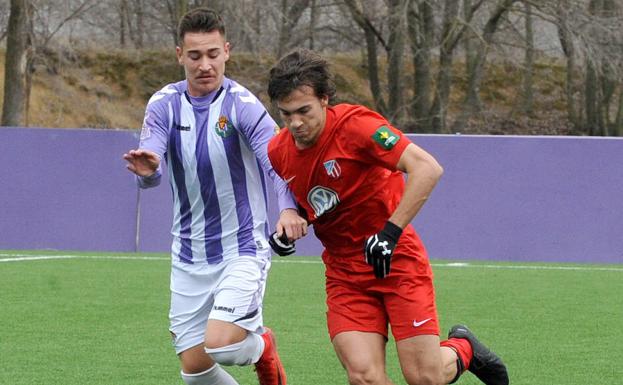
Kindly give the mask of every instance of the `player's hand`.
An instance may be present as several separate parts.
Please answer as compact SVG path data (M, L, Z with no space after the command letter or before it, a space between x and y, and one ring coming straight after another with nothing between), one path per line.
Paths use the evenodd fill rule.
M153 152L142 149L129 150L122 158L128 162L126 168L137 175L142 177L146 177L154 174L158 168L160 161L159 156Z
M268 241L271 247L278 255L282 256L286 256L292 254L296 251L294 241L289 242L288 238L285 232L282 233L281 237L277 237L277 232L273 232L270 236Z
M369 237L366 241L364 247L364 251L366 262L373 267L376 278L384 278L389 274L390 270L391 258L397 243L402 233L402 229L398 226L388 220L383 228L380 232Z

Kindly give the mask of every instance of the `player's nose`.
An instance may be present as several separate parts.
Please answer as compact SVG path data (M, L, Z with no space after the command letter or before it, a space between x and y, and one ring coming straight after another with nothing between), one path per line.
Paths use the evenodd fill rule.
M294 115L290 121L290 125L289 123L290 128L296 129L302 126L303 125L303 121L299 118L295 116Z

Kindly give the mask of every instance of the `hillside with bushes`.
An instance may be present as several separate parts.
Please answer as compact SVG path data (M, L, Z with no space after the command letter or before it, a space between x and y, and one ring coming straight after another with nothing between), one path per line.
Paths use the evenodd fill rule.
M150 51L57 51L47 54L35 68L28 115L28 127L68 128L140 129L145 105L151 94L166 84L181 79L184 75L177 63L174 50ZM516 105L522 77L513 66L505 66L503 62L490 65L489 74L482 84L481 93L484 108L477 118L470 121L463 134L497 134L564 135L574 134L566 120L564 110L564 67L552 60L539 64L535 76L535 106L532 115L524 114ZM362 58L355 54L328 56L334 70L339 101L362 104L374 108ZM227 74L251 90L268 106L265 88L267 75L274 58L233 52L227 67ZM452 106L460 106L465 80L456 77L451 100L450 119L457 113ZM418 131L408 120L400 125L404 131ZM0 52L0 69L4 73L4 52ZM404 80L408 91L411 87L412 79L407 75ZM407 91L406 100L413 97ZM3 88L3 76L0 83Z

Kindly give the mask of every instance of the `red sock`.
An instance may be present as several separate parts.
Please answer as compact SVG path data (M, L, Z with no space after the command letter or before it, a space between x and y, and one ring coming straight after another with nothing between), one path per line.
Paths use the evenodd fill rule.
M447 340L441 341L440 346L445 347L449 347L453 349L457 354L459 358L462 362L464 372L468 368L471 362L473 355L473 351L471 345L467 339L459 338L451 338Z

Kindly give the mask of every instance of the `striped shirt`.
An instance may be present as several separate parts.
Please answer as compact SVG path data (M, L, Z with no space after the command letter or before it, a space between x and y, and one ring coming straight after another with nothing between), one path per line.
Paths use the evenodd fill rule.
M222 87L205 96L197 98L188 95L186 81L170 84L153 95L147 104L139 147L154 152L167 162L168 175L173 194L172 255L187 263L214 263L239 255L255 256L259 250L266 250L268 232L266 174L272 179L277 196L279 209L294 208L295 204L286 185L274 172L267 156L267 145L277 126L255 95L231 79L225 78ZM160 170L153 177L139 178L139 185L142 189L160 184Z

